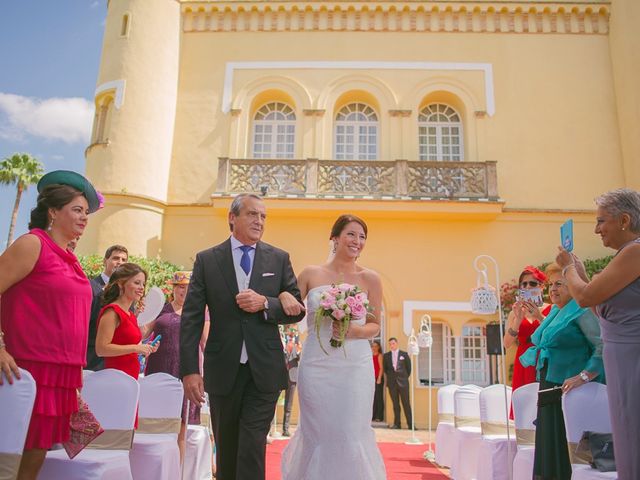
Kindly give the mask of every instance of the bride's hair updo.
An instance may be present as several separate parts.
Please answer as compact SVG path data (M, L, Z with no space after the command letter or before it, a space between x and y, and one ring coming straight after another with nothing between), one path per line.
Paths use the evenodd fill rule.
M360 218L354 215L348 214L343 214L336 220L331 230L330 239L332 239L339 236L348 224L354 222L358 223L363 229L366 237L368 233L368 229L366 223Z

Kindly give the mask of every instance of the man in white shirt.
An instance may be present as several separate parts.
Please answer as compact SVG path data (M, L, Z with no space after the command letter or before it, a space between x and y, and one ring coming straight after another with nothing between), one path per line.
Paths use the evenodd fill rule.
M400 402L404 411L408 427L411 428L412 420L412 413L409 396L409 378L411 374L411 361L409 356L406 352L399 349L398 343L395 337L389 338L389 346L390 350L383 355L383 369L386 376L386 382L393 405L394 417L393 423L390 428L401 429L401 421Z

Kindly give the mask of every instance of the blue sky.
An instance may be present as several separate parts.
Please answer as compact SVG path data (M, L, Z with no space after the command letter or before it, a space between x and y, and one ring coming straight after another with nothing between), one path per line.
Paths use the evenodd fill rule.
M85 173L84 150L88 144L93 118L93 93L95 89L100 57L106 9L106 0L21 0L17 2L3 2L0 18L0 161L15 152L28 152L44 164L45 170L68 169ZM0 186L0 252L5 248L10 218L15 199L15 187ZM35 205L36 189L32 185L21 201L15 237L26 232L30 209Z

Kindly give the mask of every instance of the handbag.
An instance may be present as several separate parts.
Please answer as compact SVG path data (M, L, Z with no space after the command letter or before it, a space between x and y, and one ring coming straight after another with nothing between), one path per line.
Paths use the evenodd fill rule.
M72 459L97 437L105 431L78 392L78 411L72 414L70 418L70 439L62 444L70 459Z
M584 431L575 453L583 452L587 454L587 459L592 468L594 468L601 472L608 472L616 470L615 462L613 441L611 433L603 433Z

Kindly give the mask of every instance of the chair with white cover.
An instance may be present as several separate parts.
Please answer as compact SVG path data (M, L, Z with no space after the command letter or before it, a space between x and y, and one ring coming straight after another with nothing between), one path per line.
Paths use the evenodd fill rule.
M511 476L512 463L516 452L515 430L508 418L511 402L512 390L510 386L498 384L484 388L479 395L482 439L478 457L477 480L509 480Z
M105 431L92 442L73 459L69 459L65 449L48 451L38 478L44 480L132 480L129 457L134 431L133 431L139 394L139 383L133 378L120 370L106 369L85 376L81 396Z
M174 480L179 479L181 474L179 450L177 440L180 429L183 398L183 389L181 381L167 373L156 373L144 377L140 381L140 395L138 429L134 438L133 447L130 453L130 461L132 473L134 480L144 480L153 478L159 480Z
M20 369L21 380L14 379L11 385L4 374L0 372L3 377L3 383L0 387L0 412L4 412L0 416L0 466L0 479L12 479L17 477L36 394L36 383L28 371Z
M455 432L454 419L454 392L461 387L455 384L451 384L440 388L437 393L438 423L435 436L435 462L441 466L450 467L454 454L454 436Z
M212 469L212 447L210 431L210 407L208 401L208 396L205 396L206 402L201 409L200 413L201 425L188 425L186 433L186 443L185 456L183 470L183 478L197 480L210 480ZM189 410L189 402L187 402L187 410Z
M573 454L584 431L589 431L601 433L611 433L611 428L607 390L605 385L593 382L571 390L563 396L562 401L563 413L572 466L572 479L583 480L612 479L617 478L617 472L600 472Z
M183 475L183 479L204 480L210 480L212 469L212 446L208 428L200 425L188 425L186 435L186 446Z
M479 403L479 394L482 389L475 385L466 385L461 387L454 392L454 422L455 426L454 445L454 454L451 466L450 475L454 480L470 480L476 478L476 473L479 449L481 444L480 408Z
M535 446L535 421L537 417L537 400L539 387L539 383L535 382L517 388L512 394L512 404L513 408L517 449L513 462L513 480L531 480L533 473Z

